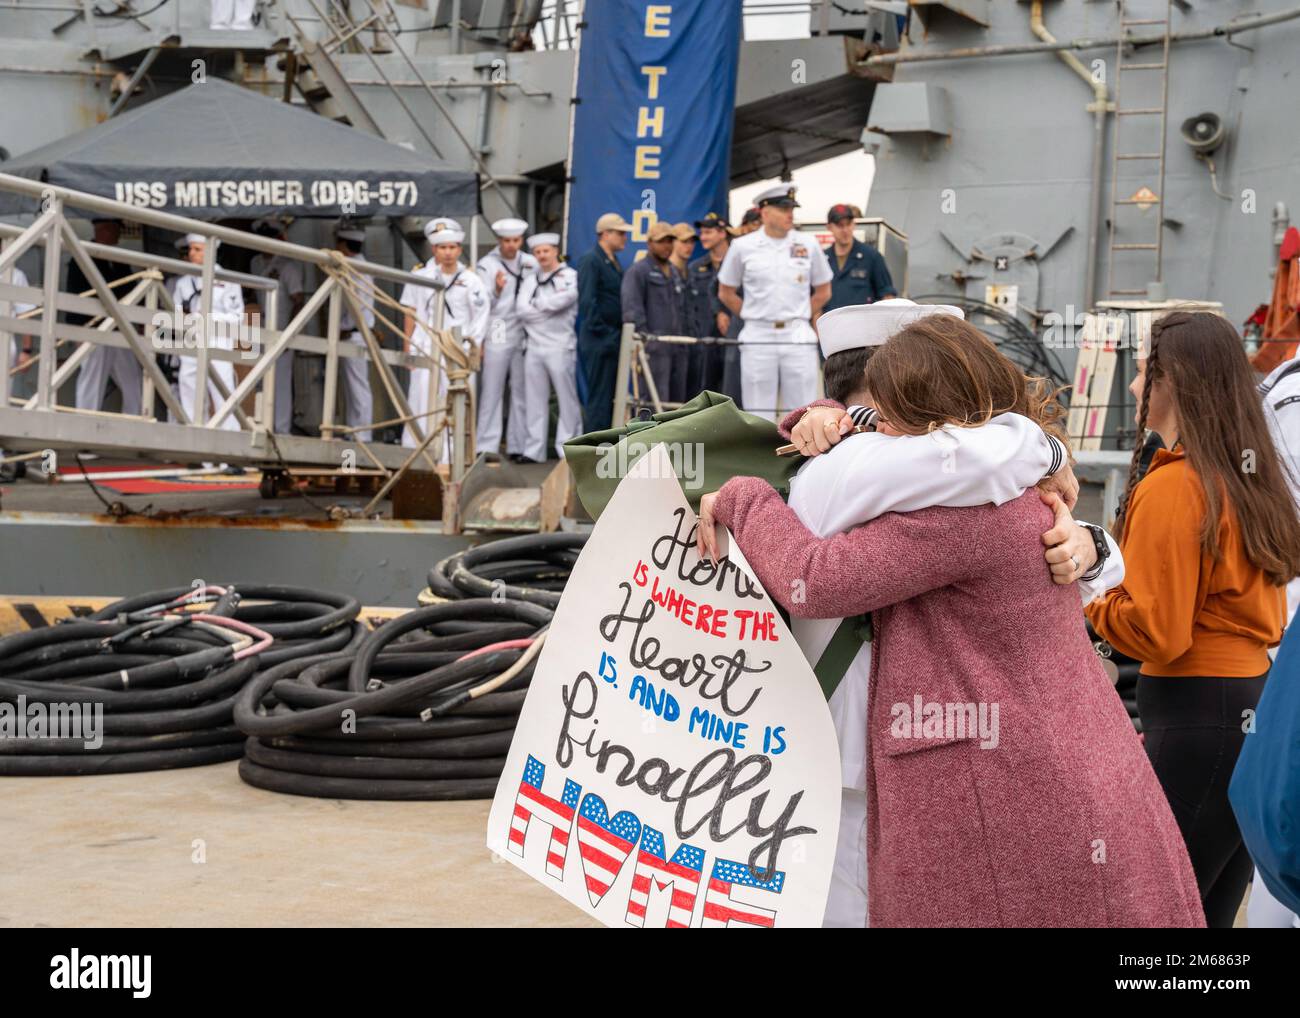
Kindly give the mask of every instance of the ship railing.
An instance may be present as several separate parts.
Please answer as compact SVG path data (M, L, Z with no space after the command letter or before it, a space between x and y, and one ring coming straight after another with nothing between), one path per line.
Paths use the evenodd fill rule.
M364 293L358 281L366 275L378 283L438 288L427 278L393 267L125 203L0 172L0 191L29 198L41 209L29 226L0 225L0 352L0 446L10 449L81 449L128 456L141 455L183 462L206 461L285 467L291 464L343 469L368 462L388 475L409 470L438 471L445 458L451 482L458 483L473 456L471 360L462 347L459 328L443 329L444 295L439 290L433 322L416 321L434 341L430 355L383 348L384 334L404 334L404 309L378 285ZM130 350L143 372L141 415L84 410L58 403L59 388L98 346ZM348 427L335 420L339 365L349 357L367 361L399 416L372 426L408 425L418 450L360 440L357 433L368 426ZM324 398L317 437L273 432L276 364L285 350L325 357ZM69 209L205 238L203 264L80 239L68 219ZM225 269L216 263L217 241L314 266L324 277L283 330L278 330L278 280ZM266 315L244 334L224 335L212 304L214 282L221 281L253 291ZM196 384L192 403L184 407L158 362L158 355L195 358L197 378L208 380L217 395L211 406L208 385ZM12 395L12 381L24 369L11 363L10 335L35 336L35 392L27 398ZM197 319L178 316L163 277L198 276L201 295ZM430 411L414 415L394 370L428 368ZM41 285L16 287L9 270L25 252L44 249ZM66 253L80 267L94 292L84 295L61 290L61 262ZM135 269L115 293L95 264L97 258ZM345 307L362 335L362 344L349 341L340 328ZM238 364L236 384L229 388L216 369L217 361ZM310 322L322 311L327 324L324 336L308 333ZM91 316L92 324L76 325L60 320L59 312ZM361 303L373 294L375 327L368 325ZM12 304L35 305L22 318L12 314ZM179 342L174 329L178 321L192 330ZM161 420L155 409L159 400L172 420ZM239 429L222 427L233 416ZM60 365L63 347L72 351Z

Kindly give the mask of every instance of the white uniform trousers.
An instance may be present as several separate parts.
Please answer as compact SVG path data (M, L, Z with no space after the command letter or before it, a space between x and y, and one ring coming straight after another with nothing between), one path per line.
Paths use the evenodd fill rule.
M506 450L508 454L525 453L528 437L525 373L525 357L521 331L517 336L503 337L499 342L492 337L493 330L489 328L489 336L484 345L478 393L476 452L498 452L501 443L505 388L509 378L510 394L508 417L506 424Z
M866 829L867 814L865 790L844 787L842 791L841 816L831 882L823 924L823 928L863 928L869 925L867 876Z
M430 370L423 368L411 368L407 397L411 412L416 418L422 433L427 435L430 429L438 426L442 420L442 414L425 416L431 409L429 398ZM449 429L444 434L443 440L436 440L430 444L428 451L436 462L451 462L451 438ZM439 372L434 405L445 402L446 396L447 379L444 372ZM420 445L409 425L403 428L402 445L410 449ZM428 353L427 341L421 342L418 329L412 343L412 352ZM469 379L469 388L472 395L475 391L477 376L472 374Z
M186 414L192 416L197 382L197 357L181 355L177 381L174 390ZM236 375L233 362L213 359L208 362L230 392L236 386ZM209 417L224 400L214 383L209 380L206 413ZM219 425L221 430L240 430L239 423L233 411ZM222 339L214 338L214 345L219 344L226 349L233 349L231 338Z
M525 455L534 460L543 461L547 459L546 445L549 423L549 401L551 388L555 390L559 411L555 447L556 454L563 458L563 444L581 431L581 408L576 389L576 349L549 348L531 343L525 355L527 442Z
M274 412L273 430L279 434L291 434L293 419L293 380L294 358L292 350L286 350L280 354L275 363Z
M765 323L746 323L740 333L742 400L746 412L775 421L779 408L788 411L808 404L817 398L819 361L818 348L810 324L796 320L780 330Z
M350 427L359 427L373 423L373 400L370 377L370 361L368 356L363 358L341 357L339 361L346 400L345 422ZM365 349L363 337L358 330L347 335L347 340ZM372 440L372 430L367 428L351 434L361 441L368 442Z
M248 30L253 28L253 18L256 7L256 0L211 0L210 9L210 28L216 30Z
M142 387L142 368L131 350L96 345L82 363L77 375L75 387L75 404L78 409L101 410L110 376L122 393L122 413L136 415L141 413Z

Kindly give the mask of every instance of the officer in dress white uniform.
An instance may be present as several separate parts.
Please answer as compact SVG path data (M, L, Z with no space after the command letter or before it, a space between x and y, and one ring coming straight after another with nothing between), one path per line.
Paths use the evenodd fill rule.
M487 331L491 303L487 289L475 273L460 263L464 233L453 219L435 218L424 229L434 260L423 266L417 266L413 273L439 282L446 292L445 312L442 327L446 329L458 326L467 351L480 349ZM437 325L438 288L406 284L400 296L400 303L413 312L406 315L405 326L407 352L434 356L432 339L420 323L426 321L431 328ZM439 423L438 415L424 416L434 409L429 400L430 377L428 368L413 368L410 373L408 400L412 414L417 416L421 430L425 434ZM447 380L445 371L438 374L436 401L441 403L446 396ZM403 431L402 445L416 447L419 442L409 425ZM450 458L450 435L445 443L433 442L430 448L436 458L441 447Z
M911 511L932 506L967 506L1010 501L1063 465L1065 449L1024 416L1002 413L980 428L947 427L929 435L896 437L875 433L856 434L843 439L833 454L810 458L792 480L789 505L813 534L828 537L891 511ZM871 645L864 642L828 703L840 745L842 768L842 807L839 840L824 925L859 928L868 924L866 853L866 721ZM918 305L901 298L829 311L819 323L821 349L826 356L861 347L878 346L915 318L933 314L963 314L957 307ZM842 620L792 619L792 632L809 662L817 662ZM1078 583L1084 604L1123 580L1124 566L1117 544L1105 534L1109 551L1096 576Z
M281 333L302 306L305 299L303 264L294 259L279 255L270 255L258 252L250 261L251 274L277 280L277 301L276 322L266 323L267 308L262 307L262 321ZM274 432L286 434L291 433L293 418L293 375L294 351L287 349L277 358L275 370L274 401ZM253 232L272 239L287 240L287 222L283 217L268 216L253 222Z
M478 405L476 451L495 453L500 449L505 388L509 379L510 397L506 428L506 452L517 461L524 457L528 436L524 358L524 330L519 318L519 304L522 285L537 271L537 258L521 250L529 223L518 218L505 218L491 224L499 244L478 262L476 270L491 299L491 312L477 394Z
M193 421L197 388L197 344L204 332L197 324L202 310L202 277L198 275L183 275L176 278L171 293L174 305L187 316L194 315L193 321L186 321L185 336L172 338L179 346L179 366L174 390L183 408ZM235 337L243 322L244 306L241 288L236 284L214 279L211 306L211 320L206 331L209 349L233 350ZM220 244L202 234L186 234L185 239L187 260L196 265L203 264L206 243ZM230 392L237 384L233 361L213 358L208 363ZM206 417L225 400L215 384L209 380ZM239 422L232 412L220 424L222 430L239 430Z
M732 242L718 275L720 301L745 323L738 337L742 344L741 375L743 404L748 412L775 420L778 407L793 409L816 399L818 382L817 335L812 326L831 293L832 272L825 255L813 236L793 229L793 210L797 205L794 186L783 184L764 190L757 199L763 227ZM736 291L743 286L743 299Z
M368 354L364 357L339 357L339 364L346 400L345 422L349 427L360 428L373 422L373 399L370 378L370 360ZM342 222L335 229L336 249L351 259L360 258L365 240L365 229ZM374 304L375 285L372 277L366 274L359 274L357 286L364 325L373 331L375 323ZM365 350L365 342L359 325L354 317L350 303L345 300L341 308L339 328L341 337ZM366 428L349 434L364 442L372 441L372 429Z
M538 271L524 280L519 297L519 317L526 332L525 376L527 381L526 417L528 424L526 459L539 462L547 460L546 444L549 422L549 399L552 386L556 393L559 412L555 446L556 454L563 458L563 444L581 431L581 408L576 389L576 325L578 292L578 272L560 261L559 236L554 233L540 233L528 238L528 246L538 262Z

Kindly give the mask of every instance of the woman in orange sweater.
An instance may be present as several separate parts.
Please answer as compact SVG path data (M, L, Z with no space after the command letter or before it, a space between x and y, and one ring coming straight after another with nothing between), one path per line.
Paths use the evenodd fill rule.
M1131 388L1137 401L1138 446L1130 470L1128 494L1119 524L1126 567L1125 582L1088 606L1087 615L1098 633L1120 651L1142 662L1137 695L1146 751L1163 786L1187 846L1210 927L1231 927L1253 869L1227 798L1229 780L1270 666L1266 649L1280 640L1284 617L1284 584L1300 573L1300 522L1264 419L1251 370L1235 330L1218 315L1175 312L1154 324L1148 357L1138 360L1138 373ZM1164 443L1138 484L1141 438L1150 428Z

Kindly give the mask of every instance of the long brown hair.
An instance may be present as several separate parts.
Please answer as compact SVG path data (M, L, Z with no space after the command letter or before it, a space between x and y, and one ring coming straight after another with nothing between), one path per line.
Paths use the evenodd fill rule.
M1174 411L1178 441L1202 487L1207 507L1200 540L1205 553L1219 557L1219 525L1226 508L1235 513L1247 559L1279 586L1300 574L1300 516L1285 480L1284 471L1265 420L1255 378L1235 329L1222 317L1206 312L1173 312L1154 322L1146 364L1136 446L1131 464L1125 510L1135 486L1153 385L1162 378Z
M903 432L922 433L950 424L969 428L982 425L998 414L1012 412L1028 417L1069 446L1061 423L1065 413L1051 385L1045 379L1028 377L973 325L952 315L941 314L924 317L903 328L878 349L866 364L864 382L873 404L883 418Z

